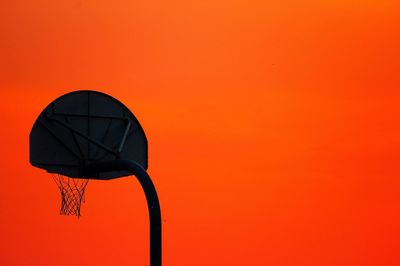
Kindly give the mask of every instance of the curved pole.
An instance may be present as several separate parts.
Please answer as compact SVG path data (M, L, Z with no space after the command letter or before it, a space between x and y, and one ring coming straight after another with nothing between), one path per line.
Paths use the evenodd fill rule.
M150 222L150 266L162 266L162 243L161 239L162 235L161 226L161 213L160 206L156 190L150 177L144 169L140 165L133 161L125 160L111 160L109 161L103 161L90 164L86 169L88 173L93 173L125 170L130 172L137 177L144 191L147 200Z

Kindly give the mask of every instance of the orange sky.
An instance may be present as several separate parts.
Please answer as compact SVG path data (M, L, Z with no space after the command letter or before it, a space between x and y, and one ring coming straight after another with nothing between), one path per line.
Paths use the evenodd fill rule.
M78 89L98 90L110 94L123 102L135 113L145 130L149 141L149 171L159 192L163 218L163 261L166 266L228 265L232 266L271 265L293 266L302 265L399 265L400 211L398 153L400 149L400 65L400 5L395 1L332 1L259 0L153 1L46 0L26 1L15 0L0 2L0 55L1 127L0 136L2 177L0 203L0 265L148 265L148 220L145 199L138 182L132 178L89 182L81 219L59 215L60 194L51 177L42 170L31 167L28 161L28 135L37 116L46 105L60 95Z

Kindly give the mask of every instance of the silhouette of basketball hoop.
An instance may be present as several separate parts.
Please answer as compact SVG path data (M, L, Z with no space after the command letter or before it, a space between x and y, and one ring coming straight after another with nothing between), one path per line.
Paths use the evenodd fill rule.
M84 201L84 193L89 180L106 180L133 175L137 177L144 191L148 206L150 222L150 266L161 266L161 215L160 206L156 190L150 177L146 172L148 165L147 141L144 131L136 118L129 109L117 100L106 94L94 91L76 91L64 95L49 104L41 113L34 124L30 134L30 162L33 166L43 169L52 174L61 194L61 203L60 214L81 216L81 205Z

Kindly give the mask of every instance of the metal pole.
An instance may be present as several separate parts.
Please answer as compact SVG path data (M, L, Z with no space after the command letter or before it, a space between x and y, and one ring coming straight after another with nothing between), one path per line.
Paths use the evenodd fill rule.
M93 176L100 172L119 171L128 171L135 175L143 188L147 200L150 222L150 266L162 266L162 244L161 211L156 189L150 177L144 169L140 165L133 161L125 160L111 160L109 161L95 162L88 165L86 169L87 173Z

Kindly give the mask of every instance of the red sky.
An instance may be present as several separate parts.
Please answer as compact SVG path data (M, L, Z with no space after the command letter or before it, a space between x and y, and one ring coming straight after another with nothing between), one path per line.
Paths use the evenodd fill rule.
M0 136L2 173L0 204L0 265L148 265L148 220L145 199L138 182L131 178L102 182L89 182L81 219L59 216L60 194L48 173L29 165L28 135L36 117L47 104L62 94L79 89L99 90L119 99L133 111L145 129L149 142L149 171L159 192L163 218L164 266L229 265L233 266L270 265L294 266L301 265L399 265L400 213L398 153L400 149L399 71L400 53L400 5L395 1L297 1L293 0L271 1L218 0L210 1L82 1L17 0L0 2L0 57L1 127Z

